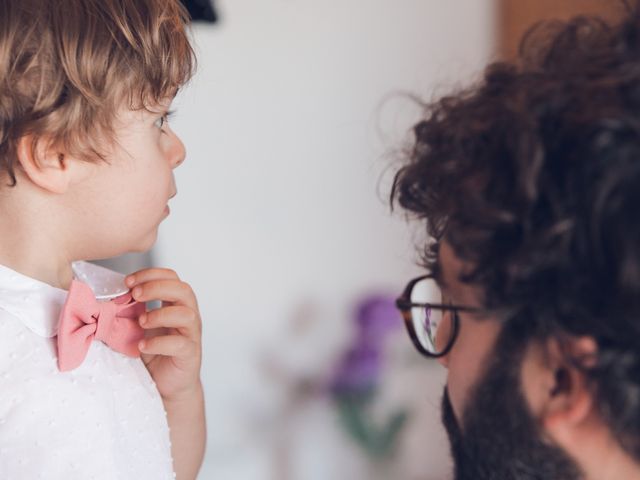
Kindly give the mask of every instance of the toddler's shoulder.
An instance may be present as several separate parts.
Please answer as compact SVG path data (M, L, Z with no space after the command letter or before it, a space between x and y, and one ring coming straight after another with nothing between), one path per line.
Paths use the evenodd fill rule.
M22 320L0 307L0 382L8 371L18 372L23 367L29 365L42 367L43 362L49 366L51 361L55 361L56 355L55 351L54 338L47 338L35 333L27 327Z

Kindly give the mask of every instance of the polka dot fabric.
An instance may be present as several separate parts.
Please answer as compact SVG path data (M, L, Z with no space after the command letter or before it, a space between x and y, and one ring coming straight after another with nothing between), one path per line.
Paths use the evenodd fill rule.
M14 479L81 480L161 480L174 478L168 425L163 404L155 385L141 360L127 357L112 350L101 342L93 342L83 365L70 372L62 373L57 369L56 341L57 319L67 292L25 277L0 265L0 479ZM90 285L106 297L110 288L115 296L122 293L113 273L110 286ZM82 263L82 271L93 269L92 265ZM105 275L104 269L96 266L100 271L95 279Z

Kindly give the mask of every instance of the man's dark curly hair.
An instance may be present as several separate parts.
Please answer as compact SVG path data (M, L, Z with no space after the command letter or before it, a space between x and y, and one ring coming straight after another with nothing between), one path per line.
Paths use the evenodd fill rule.
M482 287L486 308L513 312L504 321L522 321L524 335L540 338L565 335L594 337L599 347L597 364L588 370L599 410L624 448L640 461L640 18L634 6L622 22L614 25L597 18L582 16L569 21L540 24L524 37L517 61L489 64L479 84L426 106L425 118L414 127L416 141L407 164L396 173L391 198L405 209L426 221L428 234L437 241L426 246L423 257L427 270L435 268L439 241L445 238L460 258L471 262L475 269L461 280Z

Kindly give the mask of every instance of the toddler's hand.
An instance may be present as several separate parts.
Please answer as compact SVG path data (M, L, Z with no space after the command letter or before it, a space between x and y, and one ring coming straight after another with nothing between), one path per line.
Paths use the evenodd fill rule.
M126 284L132 291L132 296L136 301L145 302L156 300L162 301L162 307L147 312L140 317L140 324L146 331L145 339L141 343L140 347L142 359L154 380L161 395L164 400L180 399L191 394L200 387L201 347L202 326L196 298L190 286L186 283L182 282L174 271L167 269L153 268L139 271L126 277Z

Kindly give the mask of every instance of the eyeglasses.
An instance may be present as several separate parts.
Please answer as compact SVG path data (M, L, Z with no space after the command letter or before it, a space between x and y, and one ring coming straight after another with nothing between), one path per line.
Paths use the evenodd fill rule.
M418 351L424 355L431 358L444 356L449 352L453 345L457 336L459 328L459 311L479 311L478 308L445 304L441 290L432 275L426 275L411 280L400 297L396 301L396 305L401 312L409 335Z

